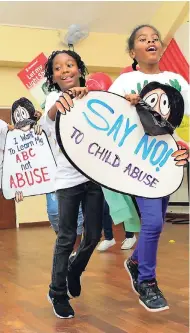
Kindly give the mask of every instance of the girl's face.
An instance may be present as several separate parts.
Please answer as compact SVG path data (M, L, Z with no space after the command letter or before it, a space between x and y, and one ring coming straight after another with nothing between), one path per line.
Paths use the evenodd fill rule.
M154 30L152 28L148 27L143 27L136 32L133 49L130 51L130 55L133 59L135 58L138 62L140 66L141 62L143 64L155 64L159 62L163 49L161 41L160 41L158 36Z
M162 89L158 88L147 93L143 98L144 101L152 107L152 109L158 113L165 119L167 120L169 117L170 113L170 109L169 100L166 94Z
M79 79L81 75L80 71L74 58L65 53L61 53L57 55L56 55L54 59L53 60L53 82L58 84L58 85L62 91L64 91L74 87L80 86L80 82Z

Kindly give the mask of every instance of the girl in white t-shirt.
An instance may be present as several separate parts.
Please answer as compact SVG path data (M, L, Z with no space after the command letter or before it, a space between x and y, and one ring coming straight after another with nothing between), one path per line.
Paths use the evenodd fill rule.
M110 88L109 91L125 97L131 104L137 105L141 98L161 115L167 121L175 127L180 125L185 107L185 113L189 113L187 96L189 87L187 82L178 74L166 71L161 72L159 68L159 61L163 51L163 47L159 32L154 27L147 25L141 25L134 29L128 41L128 47L130 55L134 62L132 66L135 71L126 73L118 77ZM157 199L151 199L140 197L136 197L136 201L138 205L141 216L141 230L136 248L131 257L125 261L124 265L130 276L133 290L139 295L139 301L148 311L155 312L165 310L169 308L166 300L157 285L155 267L156 269L156 262L158 242L162 229L169 199L169 197L165 197ZM176 160L177 165L185 165L188 156L187 152L183 150L179 150L172 155ZM172 114L172 97L174 101L176 95L180 102ZM168 90L173 91L170 97L166 96ZM138 63L139 71L135 70ZM122 197L122 194L117 195Z
M58 202L57 197L55 192L50 193L46 194L47 210L48 217L51 225L51 226L57 235L58 233L59 225L58 206ZM43 115L40 119L38 124L40 125L45 132L48 138L49 143L56 162L56 157L59 151L59 147L57 143L55 135L55 131L53 131L51 126L45 121L45 117ZM76 248L80 242L83 231L83 224L84 220L82 212L82 207L80 204L77 225L77 238L76 242L75 247Z
M103 213L104 199L102 190L100 186L90 181L76 170L69 162L60 150L56 156L57 170L55 178L55 187L58 199L59 215L59 230L54 253L52 276L49 293L48 297L53 306L55 315L61 318L73 318L74 312L69 302L69 298L68 294L74 297L79 296L81 291L80 277L86 266L101 236ZM62 92L70 90L73 96L80 98L87 94L87 89L85 86L85 80L86 68L84 63L78 54L73 51L68 51L65 50L53 52L49 57L45 68L45 75L50 93L47 97L45 109L46 119L55 133L55 119L57 111L63 104L67 106L67 102L62 96ZM84 217L84 236L75 256L69 257L73 249L76 237L77 223L80 202L82 202L83 213Z

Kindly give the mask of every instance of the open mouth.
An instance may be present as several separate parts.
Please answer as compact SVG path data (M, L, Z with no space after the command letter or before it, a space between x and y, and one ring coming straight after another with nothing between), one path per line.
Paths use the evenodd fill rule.
M67 77L63 76L65 77L61 77L61 80L65 81L69 81L72 80L73 77L69 76Z
M156 46L150 46L145 50L148 52L156 52L157 50Z

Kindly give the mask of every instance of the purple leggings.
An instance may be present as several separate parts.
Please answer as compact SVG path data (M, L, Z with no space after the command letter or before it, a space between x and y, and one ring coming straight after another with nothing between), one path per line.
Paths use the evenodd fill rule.
M156 262L158 243L163 226L167 208L169 197L167 197L156 199L149 199L140 197L136 197L136 201L140 211L141 217L141 228L137 245L132 255L132 260L137 261L138 263L139 274L138 281L140 283L145 280L151 280L157 276L155 271L156 267Z

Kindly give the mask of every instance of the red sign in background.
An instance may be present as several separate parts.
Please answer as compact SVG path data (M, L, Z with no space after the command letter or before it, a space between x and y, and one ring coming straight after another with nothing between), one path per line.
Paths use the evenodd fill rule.
M43 54L45 53L42 53L39 55L23 69L17 74L20 79L28 90L35 86L38 82L39 81L44 78L44 73L45 65L47 61L47 57Z

